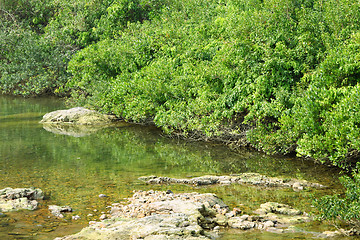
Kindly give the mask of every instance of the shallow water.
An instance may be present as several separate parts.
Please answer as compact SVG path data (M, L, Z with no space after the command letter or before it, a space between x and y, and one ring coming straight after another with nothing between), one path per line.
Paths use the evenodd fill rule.
M157 128L122 123L106 128L96 129L81 137L57 134L47 131L47 127L39 123L44 114L65 107L61 100L49 98L26 99L0 96L0 189L7 187L39 187L46 193L47 199L41 202L40 209L35 211L22 211L14 213L7 213L5 217L0 218L0 239L51 239L77 232L90 221L98 219L111 203L124 201L124 198L132 196L132 190L165 190L170 189L174 192L214 192L229 205L239 207L245 212L250 213L265 201L275 201L292 205L308 213L314 210L311 206L311 197L341 192L338 181L339 171L304 160L288 157L273 157L252 151L232 152L225 146L215 143L193 142L167 138ZM331 187L325 190L307 190L300 192L295 192L291 189L262 188L250 186L217 186L197 188L191 186L177 185L166 186L147 185L136 179L144 175L152 175L176 177L193 177L208 174L223 175L243 172L256 172L270 176L283 176L318 182ZM221 232L221 239L302 239L313 238L312 234L304 233L303 230L312 231L322 231L332 229L329 225L315 223L304 224L297 233L277 234L257 231L245 232L232 230ZM71 206L75 211L66 215L64 219L57 219L49 214L47 206L52 204ZM75 221L70 218L78 214L82 220ZM106 194L109 198L98 198L99 194Z

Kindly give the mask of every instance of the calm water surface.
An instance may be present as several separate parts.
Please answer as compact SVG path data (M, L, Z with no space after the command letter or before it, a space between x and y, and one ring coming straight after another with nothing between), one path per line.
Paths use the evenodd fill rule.
M77 232L93 220L98 220L100 215L109 210L105 208L115 202L121 202L132 195L132 190L165 190L170 189L174 192L214 192L224 200L227 205L240 207L245 212L250 213L265 201L276 201L293 205L304 211L312 212L311 197L341 192L338 181L338 171L307 161L286 157L272 157L256 152L247 151L234 153L221 144L183 141L164 137L158 129L123 123L107 128L93 130L87 136L77 137L50 132L39 122L45 113L66 107L61 100L48 98L25 99L0 96L0 189L7 187L39 187L46 193L47 199L41 202L39 210L10 213L0 219L0 239L51 239ZM249 186L217 186L202 188L178 185L166 186L147 185L136 179L144 175L152 175L176 177L193 177L208 174L216 175L241 173L244 172L256 172L272 176L292 177L321 183L331 187L325 190L295 192L291 189L280 189L260 188ZM300 226L300 233L278 235L259 231L244 232L231 230L223 232L221 239L303 239L312 238L311 234L302 233L301 231L324 231L332 228L317 222ZM47 206L52 204L72 206L74 212L66 215L64 219L57 219L49 214ZM78 214L82 220L75 221L70 218ZM109 198L98 198L99 194L106 194Z

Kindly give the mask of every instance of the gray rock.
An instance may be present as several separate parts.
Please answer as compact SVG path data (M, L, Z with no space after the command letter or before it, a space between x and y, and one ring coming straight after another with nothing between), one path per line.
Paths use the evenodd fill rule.
M78 215L74 215L76 216L72 216L72 220L80 220L82 218Z
M35 210L38 206L38 202L35 200L40 200L44 198L44 194L43 194L42 190L34 188L16 188L14 189L10 188L0 189L0 211L3 212L16 211L20 209Z
M41 123L67 123L78 124L91 125L104 124L108 124L112 122L117 119L114 116L110 115L105 115L98 112L81 107L77 107L65 110L60 110L48 113L44 115L42 121L41 119Z
M229 207L222 202L215 194L183 193L179 194L173 193L169 194L165 191L151 191L138 191L130 198L128 198L128 204L124 205L119 203L112 204L109 218L99 222L91 221L89 226L77 234L57 239L60 240L93 239L107 239L111 240L116 239L158 239L185 240L214 239L219 226L235 228L243 230L258 229L263 229L274 231L277 221L267 217L246 215L238 216L242 210L235 208L230 212ZM271 205L280 212L291 214L296 210L288 206L289 212L281 210L286 206L281 204ZM267 215L265 209L263 214ZM211 181L208 177L207 181Z
M21 210L19 209L33 210L37 209L38 205L38 202L35 200L30 200L25 197L23 198L19 198L11 200L8 200L0 199L0 211L3 212L7 212Z
M188 184L198 186L202 186L218 184L222 184L226 185L233 184L246 184L262 186L273 187L292 187L297 190L301 190L305 187L310 187L321 188L326 187L320 184L308 182L303 180L291 179L286 179L270 177L256 173L242 173L237 175L227 176L206 176L198 177L187 179L179 179L167 177L147 176L140 177L139 180L144 181L149 184Z
M14 188L16 189L9 188L5 188L0 190L0 199L12 200L21 198L25 198L24 197L30 200L42 200L44 197L44 195L41 189L35 188Z
M275 213L285 215L295 216L296 215L301 215L302 213L302 212L288 205L274 202L266 202L268 203L261 204L259 209L255 212L260 214Z
M256 227L256 223L251 221L244 220L243 218L239 217L234 217L229 219L228 224L231 228L237 228L242 230L246 230L251 229Z
M56 217L62 218L65 216L61 213L69 212L72 212L72 208L68 206L61 206L53 205L49 205L48 208L50 210L51 214L55 216Z
M266 202L268 203L261 204L259 209L258 209L253 213L259 214L262 218L277 222L283 224L293 224L305 222L310 221L311 219L306 213L302 213L302 212L288 205L274 202Z

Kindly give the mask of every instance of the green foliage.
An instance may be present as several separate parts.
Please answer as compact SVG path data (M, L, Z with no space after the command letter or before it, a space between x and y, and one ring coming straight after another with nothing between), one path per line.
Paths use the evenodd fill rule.
M66 62L68 61L65 52L53 45L46 39L41 37L29 30L19 29L9 30L0 32L0 93L29 96L30 95L40 95L54 93L58 92L60 87L66 83L68 75L66 72Z
M339 219L347 222L353 225L358 228L360 227L360 221L359 223L360 215L360 175L358 172L354 172L352 178L348 176L342 176L340 179L341 184L345 187L346 191L344 195L342 196L338 194L331 196L325 196L321 198L314 201L314 205L320 211L319 218L323 219L332 220Z
M358 131L359 122L357 114L359 107L357 102L359 87L360 6L356 0L267 0L263 1L227 0L218 1L212 0L92 0L53 0L43 3L38 0L22 1L1 0L2 33L0 60L1 92L26 95L50 92L66 93L71 91L71 100L83 105L88 105L105 112L111 112L130 121L144 122L151 121L169 133L196 134L206 137L240 134L244 124L251 128L246 134L247 141L254 147L269 153L288 153L296 151L300 155L345 168L350 165L349 159L359 152ZM68 66L70 79L65 72Z

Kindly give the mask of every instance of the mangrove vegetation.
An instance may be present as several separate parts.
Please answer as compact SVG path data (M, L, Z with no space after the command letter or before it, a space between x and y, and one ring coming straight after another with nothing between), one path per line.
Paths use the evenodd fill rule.
M167 133L196 138L224 140L236 146L248 146L271 154L278 153L284 154L295 153L300 156L348 170L355 169L360 147L360 7L358 0L109 0L0 0L0 94L29 96L50 95L65 96L78 105L87 106L105 113L111 113L128 121L144 123L153 123ZM332 196L317 200L316 204L323 213L322 218L340 218L357 224L360 218L359 197L360 174L355 170L352 178L343 176L342 181L348 190L346 196Z

